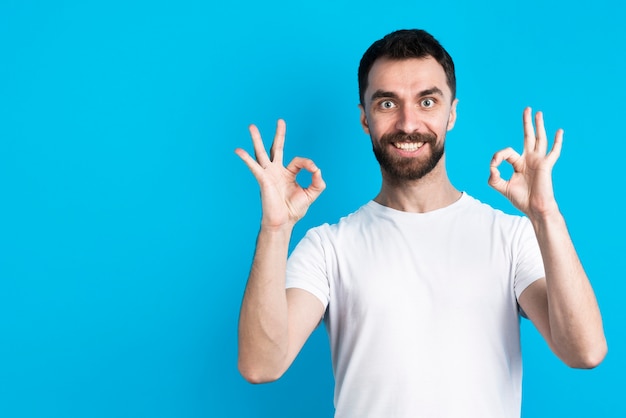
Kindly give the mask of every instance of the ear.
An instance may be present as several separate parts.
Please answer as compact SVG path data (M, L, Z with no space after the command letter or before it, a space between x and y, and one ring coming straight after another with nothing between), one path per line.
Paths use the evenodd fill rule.
M370 134L367 118L364 107L360 104L358 106L360 110L360 119L361 125L366 134Z
M447 131L449 131L454 127L456 120L456 115L457 117L456 110L458 102L458 99L454 99L451 106L447 126Z

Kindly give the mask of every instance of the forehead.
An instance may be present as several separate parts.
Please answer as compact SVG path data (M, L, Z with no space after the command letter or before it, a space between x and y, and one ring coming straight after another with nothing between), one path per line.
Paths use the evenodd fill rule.
M368 75L368 86L365 93L365 100L368 100L372 93L379 91L392 92L400 96L412 96L422 91L436 87L443 91L446 97L451 97L451 91L447 83L446 75L442 66L432 57L399 59L382 58L375 61Z

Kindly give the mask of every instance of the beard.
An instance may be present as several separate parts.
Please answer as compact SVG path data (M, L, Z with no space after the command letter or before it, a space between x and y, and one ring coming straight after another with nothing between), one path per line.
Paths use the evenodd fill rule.
M435 134L427 133L416 133L412 134L396 133L382 135L379 142L372 141L374 154L380 165L382 170L389 176L388 178L399 181L417 180L420 179L432 171L437 165L444 154L444 141L437 145L437 138ZM426 161L420 158L415 158L399 157L388 151L388 144L399 142L424 142L424 147L427 143L431 149L431 153Z

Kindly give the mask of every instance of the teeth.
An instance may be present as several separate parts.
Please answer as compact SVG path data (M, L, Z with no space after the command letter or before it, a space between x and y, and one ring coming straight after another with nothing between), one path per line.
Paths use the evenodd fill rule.
M394 143L394 146L399 149L406 151L415 151L420 148L424 145L424 142L412 143L414 142L400 142L398 143Z

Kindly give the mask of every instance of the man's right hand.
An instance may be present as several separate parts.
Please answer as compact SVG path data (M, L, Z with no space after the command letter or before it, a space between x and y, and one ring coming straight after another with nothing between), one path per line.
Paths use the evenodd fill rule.
M255 159L242 149L236 149L236 153L247 165L260 185L262 204L262 222L257 241L254 258L243 299L240 314L238 367L245 379L253 383L269 382L277 379L286 371L309 336L319 323L325 308L316 296L302 289L285 289L286 264L291 233L295 223L304 216L312 202L321 194L325 187L320 171L310 159L295 157L287 166L283 167L283 151L286 127L284 120L279 120L269 157L265 149L258 128L252 124L249 128L253 143ZM301 170L309 171L312 175L311 185L303 189L295 179Z
M252 158L245 150L238 148L234 151L246 164L259 183L262 203L262 226L274 228L288 225L292 226L305 215L312 202L319 196L326 186L319 169L311 159L296 157L284 168L283 163L283 156L286 126L285 121L279 118L269 157L265 148L258 128L254 125L250 125L249 129L252 139L256 158ZM299 172L304 169L312 174L311 184L305 188L297 183L296 178Z

